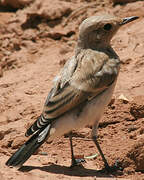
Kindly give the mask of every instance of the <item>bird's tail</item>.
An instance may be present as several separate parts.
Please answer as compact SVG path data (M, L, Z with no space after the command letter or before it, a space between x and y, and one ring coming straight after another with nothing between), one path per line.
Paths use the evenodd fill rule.
M21 167L26 160L28 160L31 155L42 145L47 137L48 137L50 128L50 124L41 131L36 133L26 142L10 157L6 163L7 166L12 166Z

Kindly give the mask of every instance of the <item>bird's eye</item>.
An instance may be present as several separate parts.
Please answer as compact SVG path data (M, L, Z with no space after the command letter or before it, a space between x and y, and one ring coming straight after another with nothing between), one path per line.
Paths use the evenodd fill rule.
M103 29L107 31L110 31L112 29L112 25L108 23L104 25Z

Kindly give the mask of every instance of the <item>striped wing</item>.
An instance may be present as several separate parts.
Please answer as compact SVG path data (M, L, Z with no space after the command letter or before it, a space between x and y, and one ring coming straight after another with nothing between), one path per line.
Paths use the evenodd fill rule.
M75 107L86 100L88 98L89 94L89 93L80 90L74 89L68 82L64 87L58 90L57 89L57 94L54 96L50 95L52 96L46 101L43 112L43 117L44 115L45 119L54 119L58 117L64 113L68 111L74 107Z
M86 52L78 57L76 57L80 60L78 62L77 59L73 57L72 59L67 62L57 79L54 86L50 92L45 103L42 115L40 117L27 131L27 135L29 135L47 125L51 123L52 121L66 112L77 106L83 102L96 96L100 93L107 89L115 80L118 72L114 69L116 67L115 60L113 60L109 65L107 59L109 58L106 56L101 58L94 54L87 55L87 53L92 53L90 52L84 51Z

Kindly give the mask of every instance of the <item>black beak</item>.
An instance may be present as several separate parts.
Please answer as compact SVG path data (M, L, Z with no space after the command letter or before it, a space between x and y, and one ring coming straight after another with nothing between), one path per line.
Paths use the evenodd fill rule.
M123 25L133 21L139 18L138 16L131 16L133 17L128 17L124 18L122 22L121 21L120 25Z

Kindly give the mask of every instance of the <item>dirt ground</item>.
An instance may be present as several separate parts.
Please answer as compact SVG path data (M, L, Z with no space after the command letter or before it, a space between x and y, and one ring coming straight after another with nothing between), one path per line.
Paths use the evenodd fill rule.
M18 180L79 179L107 180L111 179L116 180L121 179L144 180L144 1L137 1L129 3L119 4L115 4L109 0L65 0L61 1L57 0L35 0L25 4L22 2L21 9L15 9L20 6L8 6L8 0L4 8L1 4L0 11L0 170L0 180ZM86 162L81 167L69 168L70 164L70 151L69 140L67 136L61 137L50 144L46 143L40 148L38 152L34 155L25 163L23 168L19 171L14 168L5 167L5 162L10 156L26 139L24 136L26 129L40 114L47 95L51 87L53 78L59 71L68 58L72 56L77 39L78 27L82 20L92 15L102 14L107 12L122 17L132 16L136 15L141 17L139 19L121 28L112 40L112 46L120 57L122 62L121 69L112 101L106 109L103 117L100 123L98 132L100 145L110 165L114 165L116 161L123 168L123 172L117 172L112 175L98 171L103 168L103 163L99 154L94 158L88 159L85 157L97 154L97 150L90 137L91 132L91 128L87 127L78 131L73 134L74 148L75 154L86 158Z

